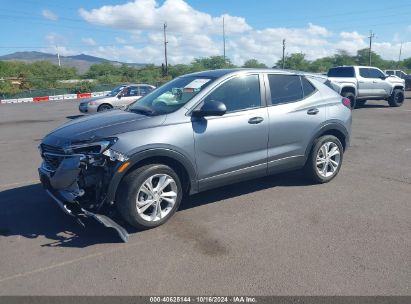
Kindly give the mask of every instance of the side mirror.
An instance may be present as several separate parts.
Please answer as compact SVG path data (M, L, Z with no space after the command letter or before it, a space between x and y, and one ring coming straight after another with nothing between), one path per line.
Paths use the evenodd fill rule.
M119 93L117 96L118 99L121 99L122 97L122 93Z
M225 104L219 101L213 100L209 100L211 101L206 101L201 108L193 111L192 114L195 117L218 116L221 116L225 114L227 110Z
M384 80L390 76L381 76L380 79Z

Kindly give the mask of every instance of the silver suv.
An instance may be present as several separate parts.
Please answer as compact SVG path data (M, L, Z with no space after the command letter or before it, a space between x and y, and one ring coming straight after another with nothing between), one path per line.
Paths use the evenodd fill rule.
M39 170L40 178L49 195L58 203L63 210L81 222L82 217L93 217L107 226L116 228L123 240L127 240L127 232L113 220L116 211L130 224L139 228L151 228L162 224L168 220L178 208L184 195L191 194L228 184L296 169L303 169L308 177L315 183L326 183L333 179L339 172L343 159L343 154L349 143L351 128L351 110L349 100L342 97L320 81L302 74L276 70L235 69L209 71L186 75L172 80L131 105L125 111L115 110L77 119L67 123L46 136L40 146L43 162Z
M394 76L387 75L377 68L366 66L340 66L329 69L327 76L334 89L343 96L350 99L352 108L363 106L367 100L387 100L391 107L398 107L402 105L405 97L404 93L405 85L405 81Z
M110 110L114 108L124 108L135 101L151 92L155 87L151 85L145 84L130 84L126 85L122 85L117 87L105 96L97 97L86 99L80 102L79 107L79 111L83 113L93 113L105 111Z

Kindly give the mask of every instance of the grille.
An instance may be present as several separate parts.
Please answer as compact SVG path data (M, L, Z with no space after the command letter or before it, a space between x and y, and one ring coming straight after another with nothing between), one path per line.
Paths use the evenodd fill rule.
M53 146L42 144L41 143L41 147L42 155L46 169L51 171L55 171L65 157L64 152L61 148Z

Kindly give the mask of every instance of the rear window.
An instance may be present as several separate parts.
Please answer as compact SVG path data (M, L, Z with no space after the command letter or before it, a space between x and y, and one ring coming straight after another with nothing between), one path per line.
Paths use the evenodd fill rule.
M271 94L271 101L272 105L284 103L294 102L303 99L303 94L301 82L299 75L268 75L269 82Z
M353 67L339 67L335 68L331 68L328 72L327 76L330 77L355 77L355 72Z

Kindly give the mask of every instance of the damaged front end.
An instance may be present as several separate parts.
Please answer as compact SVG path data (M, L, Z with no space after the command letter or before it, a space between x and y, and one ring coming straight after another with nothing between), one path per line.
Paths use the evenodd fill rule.
M39 170L40 181L47 192L66 214L73 216L80 225L84 226L82 219L87 218L93 218L107 227L114 228L124 242L128 242L128 234L126 230L110 218L115 214L114 202L108 199L108 191L110 182L116 172L129 159L124 155L109 148L117 141L117 138L109 138L107 139L83 141L64 145L60 147L43 143L39 147L43 162Z

